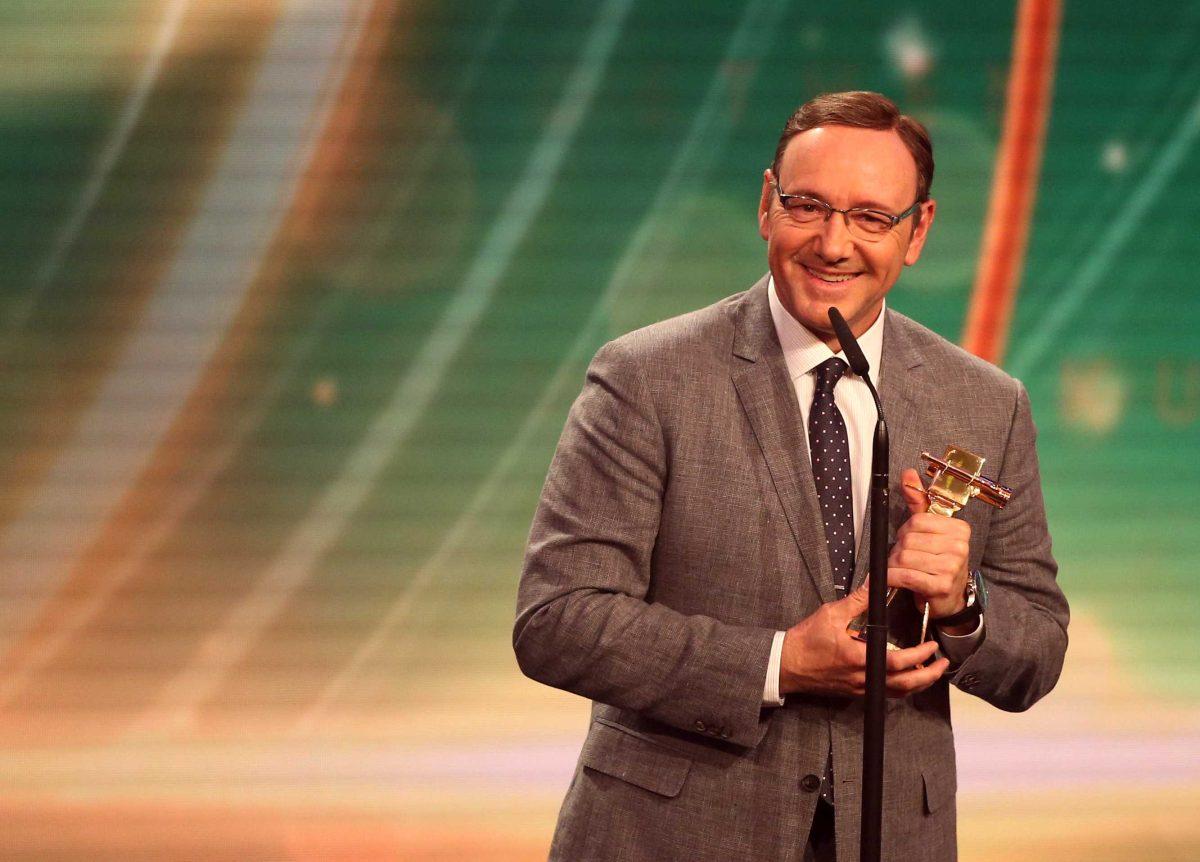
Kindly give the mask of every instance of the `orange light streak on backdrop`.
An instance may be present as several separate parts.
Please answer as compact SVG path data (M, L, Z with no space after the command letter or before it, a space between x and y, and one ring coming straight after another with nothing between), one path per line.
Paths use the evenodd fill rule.
M1005 120L989 204L979 266L968 310L962 344L970 352L997 365L1002 361L1023 266L1051 102L1061 16L1059 0L1021 0L1017 11L1013 53L1007 89Z

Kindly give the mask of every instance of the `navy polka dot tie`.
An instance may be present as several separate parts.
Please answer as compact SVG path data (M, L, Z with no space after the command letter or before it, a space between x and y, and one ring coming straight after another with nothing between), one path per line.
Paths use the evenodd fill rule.
M834 402L834 387L848 369L847 363L835 357L824 362L815 369L816 385L808 422L812 464L835 586L841 596L849 589L854 568L854 531L852 485L847 431L843 417Z
M808 422L811 459L835 585L839 596L844 596L850 585L854 567L854 538L852 488L847 431L843 417L834 401L833 388L848 369L847 363L835 357L829 359L814 369L816 385ZM829 804L834 804L832 753L830 749L820 783L820 796Z

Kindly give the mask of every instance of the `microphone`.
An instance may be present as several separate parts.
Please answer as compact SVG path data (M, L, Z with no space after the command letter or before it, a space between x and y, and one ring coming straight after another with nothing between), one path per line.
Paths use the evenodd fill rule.
M851 370L866 383L875 401L880 419L883 419L883 409L878 393L869 376L870 366L857 341L844 318L836 307L829 307L828 316L843 352L847 358Z

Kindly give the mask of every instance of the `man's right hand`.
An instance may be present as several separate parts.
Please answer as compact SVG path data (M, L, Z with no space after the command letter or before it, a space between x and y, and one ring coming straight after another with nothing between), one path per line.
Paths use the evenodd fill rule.
M825 604L786 632L781 659L779 692L783 694L798 692L853 696L865 694L866 645L847 633L848 622L867 609L868 589L865 581L859 588L843 599ZM927 689L944 674L950 663L943 657L927 667L920 666L936 652L937 642L928 641L915 647L887 652L887 694L893 697L901 697Z

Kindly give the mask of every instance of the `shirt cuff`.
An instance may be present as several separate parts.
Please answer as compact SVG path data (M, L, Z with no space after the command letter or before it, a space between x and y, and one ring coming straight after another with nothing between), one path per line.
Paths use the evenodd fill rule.
M949 660L952 666L958 666L968 659L983 639L984 625L984 617L981 615L974 631L964 635L951 635L938 630L937 635L941 653Z
M782 650L786 631L777 631L773 639L764 687L763 700L763 706L781 706L786 702L779 692Z

